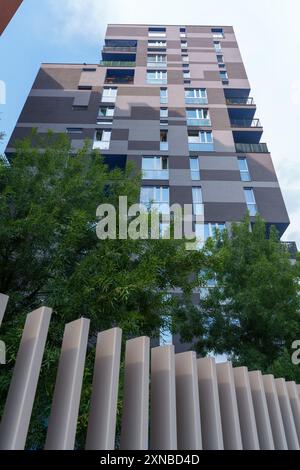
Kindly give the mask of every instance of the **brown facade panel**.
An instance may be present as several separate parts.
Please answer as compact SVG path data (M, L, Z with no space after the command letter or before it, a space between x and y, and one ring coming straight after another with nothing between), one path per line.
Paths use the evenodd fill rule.
M128 150L133 150L148 151L146 150L155 151L159 151L160 149L160 143L157 141L128 141Z
M183 84L183 75L182 70L168 70L168 84Z
M79 68L69 68L65 67L59 68L50 68L46 67L40 69L32 88L35 89L72 89L77 90L81 75L83 69Z
M112 36L121 37L125 37L123 38L130 37L136 38L141 37L147 37L148 35L148 27L144 26L139 27L129 26L123 26L119 25L121 26L108 26L107 28L106 35L108 38Z
M201 180L214 181L240 181L240 173L241 172L232 170L233 171L227 170L201 170Z
M124 87L118 87L118 95L123 96L140 96L142 101L144 96L157 96L159 97L160 92L159 88L155 87L140 87L136 86L132 87L126 87L122 86Z
M227 109L225 108L210 108L210 115L213 128L213 129L218 130L230 130L231 126Z
M153 108L149 106L132 106L131 109L131 119L140 120L158 120L160 115L160 112L158 108Z
M194 38L188 37L187 40L188 47L195 47L204 48L202 47L209 48L213 48L213 38L202 38L204 37Z
M187 186L171 186L170 189L170 203L173 204L175 203L180 204L183 206L185 204L192 204L192 188Z
M21 4L23 0L1 0L0 3L0 35L1 35L11 20L14 15Z
M274 167L272 161L271 156L267 154L247 154L247 162L249 170L252 180L258 181L273 182L277 182L277 179Z
M205 220L208 222L218 222L235 221L239 221L245 216L247 209L246 203L230 203L214 202L204 203L204 208Z
M229 79L247 79L247 76L245 68L243 64L241 63L227 63L226 67L226 71L227 69Z
M267 222L278 223L289 223L289 219L282 196L281 190L278 188L254 188L255 200L260 214Z
M129 135L129 129L114 129L112 130L111 139L113 141L128 141Z

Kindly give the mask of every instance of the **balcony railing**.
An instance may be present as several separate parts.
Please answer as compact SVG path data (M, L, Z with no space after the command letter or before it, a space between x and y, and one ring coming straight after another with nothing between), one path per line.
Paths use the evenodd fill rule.
M168 180L169 178L169 170L167 169L163 170L142 170L142 178L145 179L151 179L156 180L154 179L163 180Z
M241 153L269 153L268 148L266 143L251 144L245 143L236 143L236 152Z
M208 99L203 97L204 98L196 97L185 97L185 103L188 104L208 104Z
M214 144L212 143L188 143L189 151L214 151Z
M259 119L243 119L235 120L237 119L232 119L231 121L231 125L232 127L241 128L245 128L262 127Z
M187 125L190 126L200 126L202 127L211 126L211 123L210 119L198 119L188 118L187 121Z
M137 47L125 46L104 46L103 48L103 52L112 52L116 51L125 52L136 52Z
M128 67L135 67L136 63L135 61L107 61L103 60L101 61L100 62L100 66L107 67L123 67L121 66Z
M134 79L131 75L130 77L106 77L105 80L105 84L132 84L134 83Z
M250 105L254 105L254 99L251 97L247 98L228 98L226 99L226 103L229 105L243 105L247 106Z

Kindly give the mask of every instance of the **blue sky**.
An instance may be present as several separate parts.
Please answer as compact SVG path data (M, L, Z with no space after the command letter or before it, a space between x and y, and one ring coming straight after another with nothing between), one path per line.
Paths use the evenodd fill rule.
M0 80L4 81L6 86L6 105L0 105L0 130L5 130L6 136L0 147L0 152L4 151L8 139L18 118L41 62L59 62L98 63L100 56L100 50L107 23L155 23L178 24L216 24L233 25L235 30L252 88L252 92L258 108L256 117L260 118L264 127L264 135L262 141L267 142L271 152L291 221L291 225L283 238L287 240L296 240L300 249L300 158L298 145L300 116L300 93L299 28L300 4L294 0L254 0L246 3L239 0L186 0L182 1L172 0L24 0L20 9L0 39Z

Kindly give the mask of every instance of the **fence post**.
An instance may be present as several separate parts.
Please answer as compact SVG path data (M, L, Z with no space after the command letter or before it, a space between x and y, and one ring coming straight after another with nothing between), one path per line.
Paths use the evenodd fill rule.
M158 347L152 349L151 360L151 449L160 450L177 450L176 403L175 367L174 345L167 345Z
M7 305L9 298L9 297L3 294L0 294L0 328L2 323L3 318Z
M265 450L275 450L270 420L266 398L263 382L262 375L260 371L252 371L248 373L249 379L256 422L258 436L260 445L260 449Z
M196 352L187 352L175 355L176 390L177 429L178 449L183 450L202 450L202 445L201 431L200 410L198 384L197 374Z
M214 358L206 357L197 360L198 381L201 418L203 450L223 450L224 448L222 429L220 408L218 388L217 379L216 366Z
M74 447L80 399L85 360L90 320L82 318L65 325L65 328L55 387L45 447L46 450L72 450Z
M124 394L120 448L123 450L144 450L148 449L148 435L149 413L149 365L150 339L147 337L139 337L141 338L132 339L126 342L125 361Z
M23 450L25 446L38 380L47 336L52 310L46 307L42 307L27 316L19 349L8 394L0 427L0 449L11 450Z
M285 432L287 442L289 450L299 450L299 443L295 425L292 411L285 381L283 378L276 378L275 381L275 385L277 390L278 398L280 406Z
M114 449L118 392L120 361L121 343L122 331L119 327L98 333L96 352L92 390L91 403L87 435L86 446L86 450L110 450Z
M238 411L236 394L234 381L233 370L231 362L225 362L216 364L219 397L223 436L225 450L242 450L242 442Z
M259 443L254 410L247 367L237 367L233 369L239 414L241 431L243 446L243 450L259 450Z

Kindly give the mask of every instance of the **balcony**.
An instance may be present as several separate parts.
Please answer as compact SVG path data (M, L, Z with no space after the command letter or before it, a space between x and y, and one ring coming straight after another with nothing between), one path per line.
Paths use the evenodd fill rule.
M189 147L189 151L202 152L214 151L214 144L212 143L189 143L188 146Z
M236 143L235 145L237 154L238 153L269 153L268 148L266 143L255 143L257 144L251 143Z
M187 120L187 124L188 126L201 127L210 127L211 125L211 120L207 118L208 119L194 119L190 118L188 119Z
M134 70L128 69L107 69L105 81L105 84L133 84L134 82Z
M168 169L160 170L144 170L146 169L142 170L142 179L147 180L145 179L162 180L168 180L169 178L169 171Z
M188 104L208 104L208 100L207 97L187 97L186 95L185 99L185 103Z
M235 97L233 98L227 98L226 101L227 105L242 106L250 106L255 105L254 99L251 97Z
M112 61L107 60L103 60L101 61L100 62L100 66L105 67L135 67L136 63L135 61L116 61L110 60Z
M260 128L262 127L259 119L231 119L231 126L234 128Z

